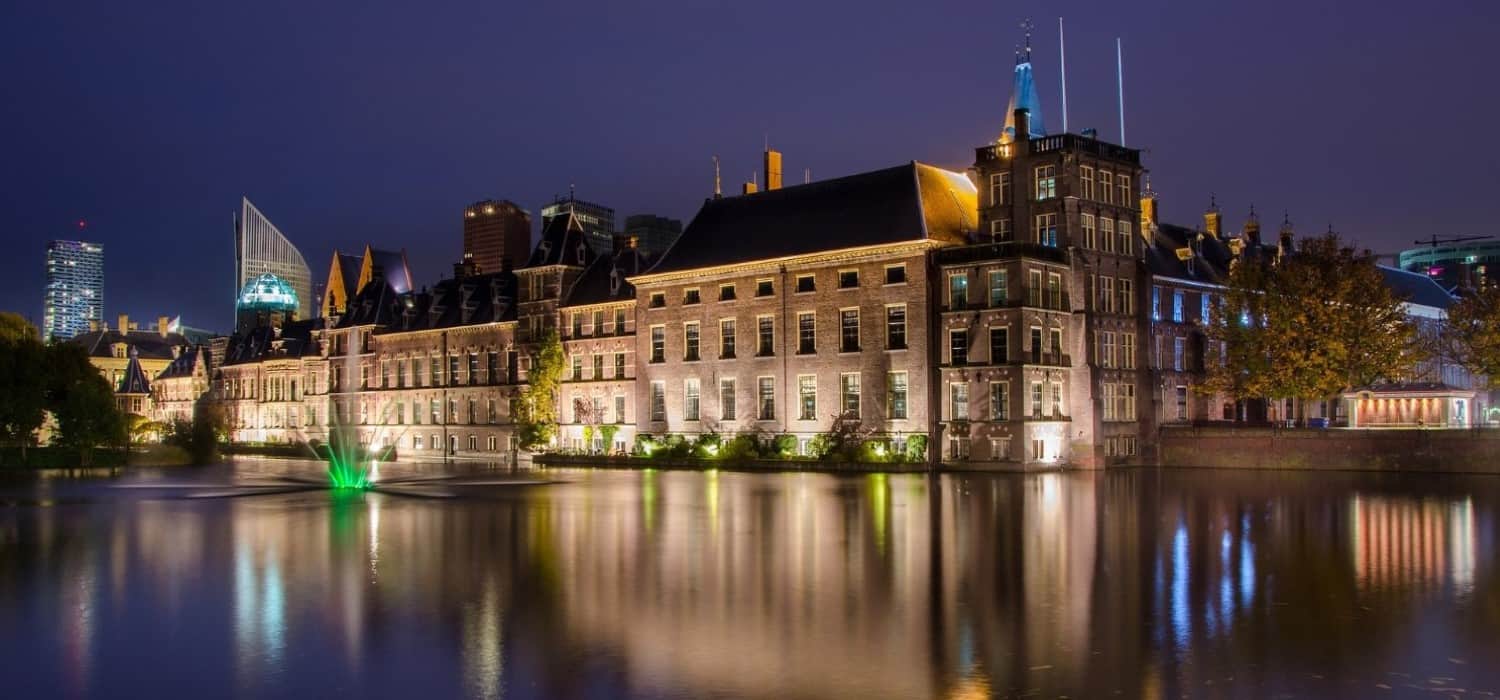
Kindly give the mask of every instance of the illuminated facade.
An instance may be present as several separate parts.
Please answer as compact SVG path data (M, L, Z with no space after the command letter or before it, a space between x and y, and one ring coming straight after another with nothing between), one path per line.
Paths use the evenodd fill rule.
M297 320L301 303L297 292L286 282L271 273L263 273L250 281L240 290L236 303L236 329L242 333L259 326L280 326L287 322Z
M1500 241L1475 240L1471 241L1420 247L1402 251L1398 257L1398 266L1404 270L1426 275L1449 291L1483 287L1494 283L1500 274Z
M236 266L235 293L239 293L261 275L269 273L283 280L295 293L297 299L296 318L307 319L315 316L314 301L310 270L301 253L247 198L242 198L242 208L235 220Z
M104 276L103 245L81 241L55 240L48 245L46 258L47 268L47 282L42 330L43 340L68 340L91 329L91 324L96 325L103 322Z

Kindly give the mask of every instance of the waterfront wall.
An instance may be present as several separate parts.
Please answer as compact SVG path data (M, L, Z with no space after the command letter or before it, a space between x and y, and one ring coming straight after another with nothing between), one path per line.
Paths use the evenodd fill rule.
M1158 451L1159 466L1191 468L1327 470L1484 473L1500 475L1500 430L1335 430L1222 427L1162 428Z
M858 462L832 462L809 460L784 460L752 459L728 461L689 458L671 459L621 456L540 454L533 458L535 464L545 466L590 467L633 469L690 470L722 469L738 471L762 471L777 472L800 471L862 473L928 472L928 464L921 462L862 463Z

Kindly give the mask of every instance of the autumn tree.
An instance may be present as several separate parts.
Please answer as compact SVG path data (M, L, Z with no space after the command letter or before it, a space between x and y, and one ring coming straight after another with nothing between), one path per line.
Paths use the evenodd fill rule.
M126 424L123 415L116 407L114 393L110 385L91 364L83 347L69 343L55 343L47 347L45 366L47 407L57 419L58 433L54 438L55 444L78 450L84 466L89 464L92 450L100 445L122 443L126 437Z
M1492 387L1500 376L1500 286L1491 285L1483 289L1470 291L1449 308L1444 326L1437 338L1436 351L1446 359L1462 366L1476 375L1483 375Z
M0 311L0 398L0 442L19 447L22 461L26 460L26 450L33 443L35 434L44 421L46 404L45 348L40 342L35 328L17 314Z
M549 331L541 340L535 356L527 373L527 386L522 390L517 419L520 446L530 449L539 448L550 444L556 435L558 424L557 398L565 363L565 357L561 342L555 331Z

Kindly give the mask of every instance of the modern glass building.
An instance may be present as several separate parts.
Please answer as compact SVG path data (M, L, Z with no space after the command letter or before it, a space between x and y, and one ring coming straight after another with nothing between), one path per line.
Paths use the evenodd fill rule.
M236 253L236 270L235 291L237 295L263 274L271 274L283 281L294 291L298 302L297 317L305 319L314 317L312 285L310 270L299 250L246 198L242 198L242 209L235 221Z
M287 283L271 273L263 273L248 283L239 293L236 303L236 330L243 333L258 327L280 327L287 322L297 320L297 315L301 306L299 294Z
M103 318L103 247L99 244L81 241L54 240L47 247L47 282L42 333L45 339L68 339L90 330L91 322L101 322Z
M1500 240L1476 240L1421 247L1402 251L1398 258L1398 265L1403 270L1425 274L1449 291L1482 287L1496 282L1496 276L1500 274Z
M607 254L614 248L613 239L615 231L615 213L612 208L578 199L571 192L566 199L558 198L541 209L542 230L545 231L551 220L561 215L571 212L584 230L589 247L596 253Z

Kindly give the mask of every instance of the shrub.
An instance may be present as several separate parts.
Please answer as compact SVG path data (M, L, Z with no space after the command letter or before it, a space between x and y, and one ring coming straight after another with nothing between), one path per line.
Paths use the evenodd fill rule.
M769 441L762 456L774 459L786 459L795 456L797 449L797 439L793 436L785 433L774 436Z
M928 437L924 434L916 434L908 437L906 441L905 460L909 462L925 462L927 458L927 453Z
M719 458L726 461L741 461L761 457L762 445L760 436L752 432L744 432L738 434L723 444L719 451Z
M650 457L654 456L660 446L660 441L655 437L649 434L641 433L636 435L633 447L631 453L633 456L646 457Z
M693 442L691 453L693 457L708 459L718 458L723 443L722 438L716 433L709 432L701 435Z

